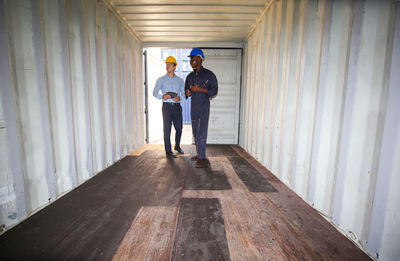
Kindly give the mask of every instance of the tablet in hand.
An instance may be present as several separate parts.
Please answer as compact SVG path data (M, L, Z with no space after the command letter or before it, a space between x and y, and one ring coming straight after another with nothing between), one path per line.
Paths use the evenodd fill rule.
M177 93L173 92L166 92L166 95L172 96L170 97L173 98L177 97Z

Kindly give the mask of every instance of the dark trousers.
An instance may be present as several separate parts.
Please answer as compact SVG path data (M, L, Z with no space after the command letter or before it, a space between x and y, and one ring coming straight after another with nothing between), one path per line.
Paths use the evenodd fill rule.
M192 126L193 135L195 140L197 156L200 159L205 159L206 157L206 145L208 128L210 107L209 106L205 106L202 110L197 110L192 106L191 110Z
M162 108L163 121L164 141L165 151L168 152L172 152L171 147L170 135L171 133L171 126L173 122L173 124L176 132L175 139L175 148L179 148L180 147L180 143L182 132L183 123L182 114L182 108L179 103L165 103L164 101Z

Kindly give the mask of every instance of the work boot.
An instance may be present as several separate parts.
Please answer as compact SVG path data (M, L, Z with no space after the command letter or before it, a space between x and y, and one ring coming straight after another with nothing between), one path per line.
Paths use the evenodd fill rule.
M172 158L177 158L177 157L174 153L170 152L166 152L166 156Z
M178 152L178 154L184 154L184 152L180 147L176 147L178 148L174 148L176 149L174 150Z
M205 168L207 165L207 161L204 159L197 159L196 164L196 168Z

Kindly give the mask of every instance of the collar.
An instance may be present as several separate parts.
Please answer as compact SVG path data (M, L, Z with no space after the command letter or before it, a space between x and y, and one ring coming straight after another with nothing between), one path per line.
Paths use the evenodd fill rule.
M197 73L195 69L194 72L196 74L197 74L203 71L204 69L204 68L202 65Z

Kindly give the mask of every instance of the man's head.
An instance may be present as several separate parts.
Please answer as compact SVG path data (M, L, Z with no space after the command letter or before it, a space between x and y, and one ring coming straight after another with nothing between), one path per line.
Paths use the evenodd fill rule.
M166 59L165 64L166 62L166 69L168 73L172 73L176 71L175 70L177 65L176 59L172 56L170 56Z
M197 68L202 65L202 61L205 59L204 54L201 49L197 48L195 48L189 53L191 54L187 57L190 57L190 64L192 68Z

